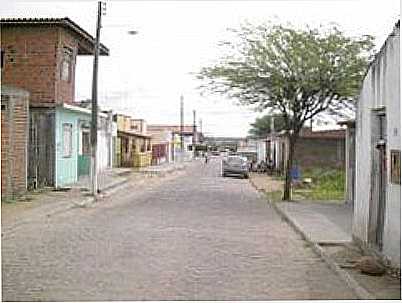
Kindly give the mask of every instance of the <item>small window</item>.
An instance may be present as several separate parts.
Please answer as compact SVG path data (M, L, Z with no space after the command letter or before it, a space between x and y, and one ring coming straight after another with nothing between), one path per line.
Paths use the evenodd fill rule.
M61 72L60 76L61 80L65 81L70 82L71 78L72 70L72 60L73 62L72 50L68 48L64 48L63 50L61 66Z
M72 155L72 124L68 123L64 123L63 126L63 157L71 157Z

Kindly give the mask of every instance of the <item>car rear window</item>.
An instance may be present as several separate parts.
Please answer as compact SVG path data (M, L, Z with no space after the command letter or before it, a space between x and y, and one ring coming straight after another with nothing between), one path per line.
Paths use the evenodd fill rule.
M243 159L236 157L229 157L228 160L229 163L232 164L241 164L243 163Z

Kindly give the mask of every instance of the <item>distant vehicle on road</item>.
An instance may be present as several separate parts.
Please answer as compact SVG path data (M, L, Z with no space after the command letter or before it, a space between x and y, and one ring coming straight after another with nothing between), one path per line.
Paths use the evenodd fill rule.
M225 177L230 175L241 176L244 178L248 178L248 163L246 158L239 156L227 156L229 157L225 157L222 161L222 176Z

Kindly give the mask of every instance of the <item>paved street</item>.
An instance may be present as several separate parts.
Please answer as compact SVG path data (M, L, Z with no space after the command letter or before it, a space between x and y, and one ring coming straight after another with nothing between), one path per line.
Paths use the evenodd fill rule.
M34 222L4 234L2 244L2 270L3 300L20 300L25 301L40 300L61 301L78 300L235 300L310 299L354 299L355 295L338 276L331 271L291 227L277 215L274 210L247 180L219 177L219 165L217 160L212 160L209 164L195 163L184 172L176 176L147 184L142 188L128 187L90 208L77 208L50 216L38 217Z

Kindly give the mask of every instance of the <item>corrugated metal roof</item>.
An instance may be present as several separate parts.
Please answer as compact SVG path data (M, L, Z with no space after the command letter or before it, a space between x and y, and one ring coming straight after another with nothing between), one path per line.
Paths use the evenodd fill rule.
M66 17L63 18L1 18L0 23L1 27L8 26L41 26L46 25L61 26L66 28L72 31L81 38L90 42L93 47L95 43L95 38L82 28L70 19ZM109 49L101 43L100 46L100 55L109 55Z

